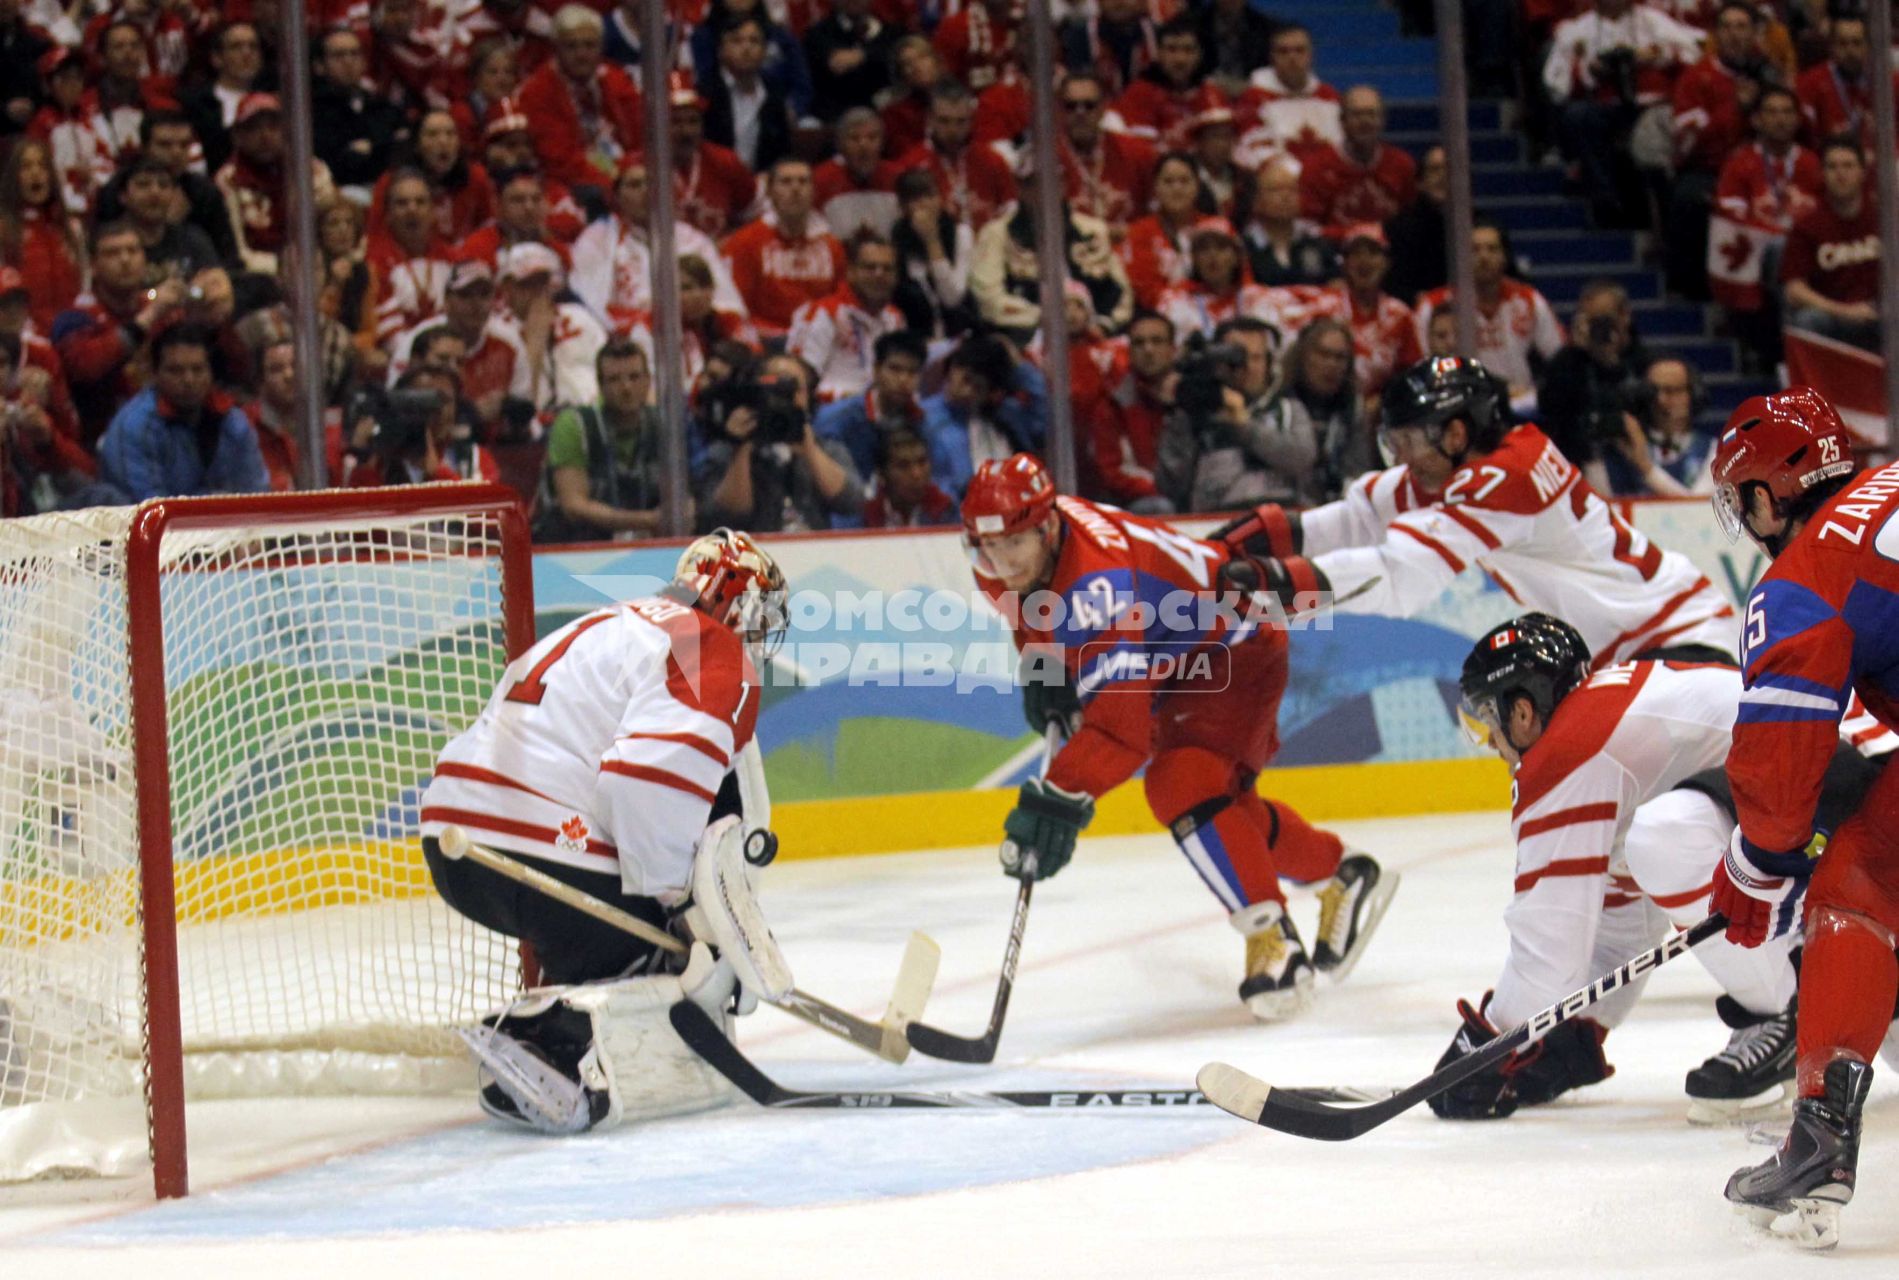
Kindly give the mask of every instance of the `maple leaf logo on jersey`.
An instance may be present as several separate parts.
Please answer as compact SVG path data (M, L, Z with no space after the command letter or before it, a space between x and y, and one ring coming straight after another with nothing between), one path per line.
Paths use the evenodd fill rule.
M569 852L585 852L590 831L584 820L576 815L563 822L560 827L560 835L556 842L557 847Z

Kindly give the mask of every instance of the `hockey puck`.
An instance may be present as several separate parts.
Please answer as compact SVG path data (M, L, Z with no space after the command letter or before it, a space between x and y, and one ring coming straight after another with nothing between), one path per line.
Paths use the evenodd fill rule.
M773 832L762 828L751 831L746 837L744 847L744 856L747 862L754 866L761 867L767 866L775 859L778 849L778 839Z

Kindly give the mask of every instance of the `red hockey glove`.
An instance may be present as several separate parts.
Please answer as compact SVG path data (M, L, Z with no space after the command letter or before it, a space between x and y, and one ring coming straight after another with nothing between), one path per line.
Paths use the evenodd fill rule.
M1321 593L1330 593L1329 579L1308 560L1300 556L1260 559L1237 555L1219 570L1224 588L1248 595L1263 591L1276 596L1288 617L1318 608Z
M1803 898L1814 863L1825 847L1825 835L1816 835L1805 849L1781 854L1769 853L1746 841L1737 826L1728 851L1713 877L1711 897L1712 910L1727 916L1726 939L1748 949L1785 934L1799 922Z
M1242 553L1251 557L1284 559L1295 555L1302 549L1303 535L1300 514L1287 512L1279 503L1266 503L1250 512L1223 523L1208 534L1209 539L1225 543L1237 554Z

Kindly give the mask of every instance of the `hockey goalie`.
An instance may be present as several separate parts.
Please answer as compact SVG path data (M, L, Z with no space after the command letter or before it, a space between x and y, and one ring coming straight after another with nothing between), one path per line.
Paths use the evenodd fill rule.
M719 1019L790 991L790 974L757 908L744 842L769 824L769 804L753 733L760 702L758 668L783 640L787 586L773 559L745 533L720 528L686 548L671 583L654 596L611 605L572 621L512 662L476 723L444 748L421 806L424 854L438 893L459 914L529 944L545 984L463 1034L480 1065L480 1104L491 1115L544 1132L567 1133L714 1106L728 1088L673 1035L665 1014L680 999L692 999ZM477 843L691 942L683 968L657 946L471 861L445 855L440 838L453 825Z

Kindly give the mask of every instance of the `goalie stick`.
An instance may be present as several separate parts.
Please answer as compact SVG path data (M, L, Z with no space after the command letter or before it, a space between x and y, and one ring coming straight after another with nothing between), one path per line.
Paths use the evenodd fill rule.
M675 1031L691 1049L756 1103L772 1109L860 1109L867 1110L932 1109L1175 1110L1205 1107L1210 1100L1200 1091L1192 1089L1143 1088L1099 1089L1087 1088L1035 1091L806 1091L786 1088L770 1078L744 1055L697 1004L684 1000L671 1008L669 1015ZM1344 1088L1310 1090L1311 1096L1340 1101L1367 1100L1383 1092Z
M907 1024L922 1013L933 986L940 957L940 947L921 932L911 934L883 1020L870 1022L796 988L773 1006L895 1064L906 1060L911 1047L904 1034ZM458 826L445 826L438 841L444 855L452 859L468 858L492 871L673 954L684 955L688 946L680 939L649 923L531 866L470 841Z
M1295 1090L1278 1088L1226 1063L1207 1063L1197 1074L1196 1081L1210 1101L1234 1116L1291 1135L1325 1141L1344 1141L1357 1138L1423 1101L1499 1063L1516 1050L1571 1019L1636 978L1681 955L1725 928L1726 918L1716 912L1683 932L1677 933L1483 1045L1387 1099L1358 1107L1333 1106Z
M994 1060L1012 991L1034 883L1034 878L1025 876L1020 883L997 988L988 1025L982 1034L973 1038L960 1037L920 1022L911 1022L904 1030L910 1046L930 1057L969 1063L988 1063ZM1045 775L1064 739L1059 723L1046 726L1041 773Z

